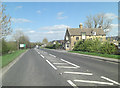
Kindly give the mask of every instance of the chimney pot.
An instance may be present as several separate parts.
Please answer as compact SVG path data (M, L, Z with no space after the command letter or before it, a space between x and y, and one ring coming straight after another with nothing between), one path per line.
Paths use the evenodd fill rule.
M100 24L99 28L102 29L102 26Z
M83 26L82 23L80 23L79 27L81 30Z

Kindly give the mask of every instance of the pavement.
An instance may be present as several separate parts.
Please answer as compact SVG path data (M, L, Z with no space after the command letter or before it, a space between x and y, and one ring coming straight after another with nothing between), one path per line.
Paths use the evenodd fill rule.
M81 86L88 86L88 88L91 86L95 86L93 87L100 86L107 86L107 88L109 88L109 86L118 86L120 85L118 77L119 78L120 78L118 74L118 63L111 62L102 60L95 57L84 56L82 55L73 54L63 51L57 50L39 49L31 49L23 55L19 60L4 74L2 79L3 85L4 86L67 86L70 88L70 87L81 88Z

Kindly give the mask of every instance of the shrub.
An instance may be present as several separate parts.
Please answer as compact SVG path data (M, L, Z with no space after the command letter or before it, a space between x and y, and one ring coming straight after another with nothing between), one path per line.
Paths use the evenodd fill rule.
M8 48L7 43L3 37L2 42L2 54L4 54L8 53L9 49Z
M112 43L106 42L105 41L102 45L102 43L97 37L96 39L90 40L81 41L81 40L77 42L73 49L75 51L81 51L90 52L94 52L106 54L115 54L117 50L116 46Z
M116 46L112 43L106 42L104 42L100 49L101 53L108 54L115 54L115 53L117 50Z

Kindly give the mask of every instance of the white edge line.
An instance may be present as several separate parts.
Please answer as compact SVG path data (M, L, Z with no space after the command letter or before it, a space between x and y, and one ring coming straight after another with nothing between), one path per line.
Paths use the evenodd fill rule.
M89 83L100 84L113 85L113 83L103 82L95 81L83 80L73 80L76 82L80 82Z
M56 71L58 69L51 63L47 60L46 60Z
M120 85L120 83L117 82L106 77L102 76L100 77L111 82L115 84Z
M43 57L45 56L41 55L42 58L45 58Z
M74 64L65 60L61 59L63 61L76 67L81 67L79 66Z
M92 73L88 73L78 72L65 72L67 71L63 72L69 74L73 74L84 75L94 75Z
M78 88L71 80L67 80L68 83L72 86Z

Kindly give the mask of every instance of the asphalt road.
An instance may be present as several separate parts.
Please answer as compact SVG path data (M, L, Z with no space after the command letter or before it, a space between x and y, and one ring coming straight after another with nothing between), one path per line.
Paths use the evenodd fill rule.
M9 71L5 73L3 77L3 86L69 86L73 87L86 86L116 86L120 85L120 84L118 81L118 64L104 61L85 56L72 54L69 53L64 51L43 49L31 49L25 54L23 56L19 61L8 70Z

